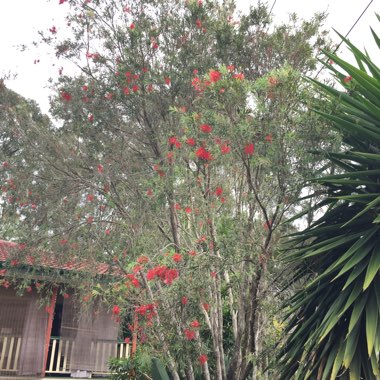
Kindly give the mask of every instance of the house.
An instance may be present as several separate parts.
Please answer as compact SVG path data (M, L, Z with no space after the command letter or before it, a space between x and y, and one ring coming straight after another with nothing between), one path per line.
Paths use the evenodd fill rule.
M129 344L118 342L119 324L115 317L100 303L92 305L85 310L74 294L62 293L58 285L51 286L50 302L48 306L41 306L38 289L42 281L48 282L48 278L42 279L35 274L31 280L32 285L20 296L6 279L5 274L4 264L13 260L12 253L16 244L0 240L0 377L25 376L42 377L46 374L63 374L74 377L89 377L108 373L107 362L110 357L128 357L132 349ZM86 270L87 263L69 263L64 265L56 263L52 260L47 259L42 263L47 269L58 268L64 277L65 272ZM104 264L98 264L95 269L99 275L104 275L109 272L109 267ZM33 259L27 256L19 274L26 273L25 269L33 265Z

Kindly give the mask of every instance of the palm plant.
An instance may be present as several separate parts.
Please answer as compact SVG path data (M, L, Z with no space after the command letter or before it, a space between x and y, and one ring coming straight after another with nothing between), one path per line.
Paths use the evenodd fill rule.
M340 35L356 58L357 68L326 50L326 54L330 61L326 65L344 88L342 91L311 79L326 97L334 112L324 113L318 105L313 110L332 123L332 127L340 132L343 138L343 147L341 152L327 154L327 159L338 169L334 174L314 179L311 183L323 185L327 196L315 206L314 210L324 210L323 216L301 232L291 235L289 245L283 255L283 259L294 266L293 283L306 279L305 285L285 303L286 323L286 340L279 355L280 379L367 379L380 379L379 353L380 349L380 135L380 70L366 53L362 52ZM374 38L380 50L380 39L371 28Z

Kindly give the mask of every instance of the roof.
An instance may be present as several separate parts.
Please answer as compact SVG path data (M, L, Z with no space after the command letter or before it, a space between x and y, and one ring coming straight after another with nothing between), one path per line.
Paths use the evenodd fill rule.
M92 272L96 275L100 275L113 274L117 273L121 274L120 270L107 264L90 261L68 261L63 263L58 261L57 259L51 256L43 255L39 254L34 256L30 253L23 256L21 264L32 266L37 266L54 269L69 271L79 271ZM12 242L0 240L0 263L15 259L15 266L20 264L17 259L20 255L20 253L23 249L19 244ZM39 256L37 261L35 256Z

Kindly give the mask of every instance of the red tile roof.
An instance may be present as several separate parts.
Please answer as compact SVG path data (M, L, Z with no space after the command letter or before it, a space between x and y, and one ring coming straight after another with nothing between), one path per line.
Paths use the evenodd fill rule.
M23 257L23 263L31 266L36 265L48 268L71 271L84 271L93 272L98 275L103 275L112 273L121 275L121 271L116 268L111 268L108 264L86 261L68 261L64 263L60 263L56 258L52 257L38 255L38 263L36 263L36 258L30 254ZM16 260L21 249L19 244L12 242L0 240L0 262L4 262L12 259L12 255Z

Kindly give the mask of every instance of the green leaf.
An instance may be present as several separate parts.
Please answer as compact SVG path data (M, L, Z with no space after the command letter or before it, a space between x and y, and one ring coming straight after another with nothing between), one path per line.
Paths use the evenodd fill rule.
M378 243L374 248L369 262L368 265L364 282L363 289L364 290L368 288L368 287L372 282L376 275L380 270L380 243Z
M360 323L357 323L352 331L348 334L346 344L343 362L344 367L349 368L356 351L360 333Z
M369 296L368 301L366 304L366 337L367 341L368 355L371 356L374 345L375 338L376 336L377 326L379 315L379 310L374 292L372 291Z

